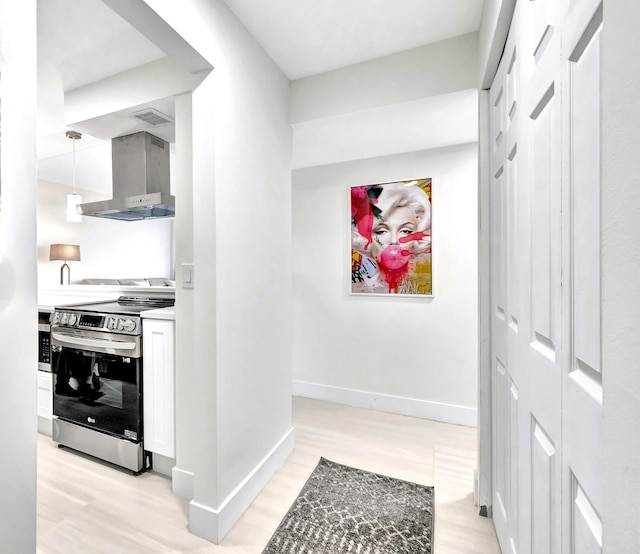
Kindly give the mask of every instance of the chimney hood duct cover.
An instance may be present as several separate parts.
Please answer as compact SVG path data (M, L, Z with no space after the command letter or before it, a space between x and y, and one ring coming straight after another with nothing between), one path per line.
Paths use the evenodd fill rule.
M130 221L168 217L175 217L175 199L170 193L170 162L169 143L145 131L113 138L112 145L113 199L83 204L79 205L78 210L81 215Z

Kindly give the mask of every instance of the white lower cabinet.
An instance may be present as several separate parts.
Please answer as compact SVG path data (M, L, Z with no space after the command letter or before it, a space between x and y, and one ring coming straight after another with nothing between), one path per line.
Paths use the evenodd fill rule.
M37 382L37 412L38 416L50 419L52 418L53 397L52 396L52 373L48 372L38 371Z
M43 434L51 435L51 426L53 402L52 387L52 372L37 371L37 403L38 431Z
M174 322L166 320L157 320L145 318L143 322L143 402L144 446L145 450L170 458L175 458L174 391Z

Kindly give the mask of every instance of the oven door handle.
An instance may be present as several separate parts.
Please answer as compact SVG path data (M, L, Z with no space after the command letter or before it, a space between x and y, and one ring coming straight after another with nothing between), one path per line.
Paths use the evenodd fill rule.
M58 333L52 333L52 337L58 341L74 346L83 346L101 348L113 348L121 350L135 350L137 345L136 342L127 342L95 339L91 339L75 336Z

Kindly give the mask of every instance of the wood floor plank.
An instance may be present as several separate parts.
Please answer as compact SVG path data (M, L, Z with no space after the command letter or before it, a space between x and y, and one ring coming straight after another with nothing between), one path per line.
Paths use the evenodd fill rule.
M50 438L40 435L38 439L38 554L76 553L143 554L147 553L242 554L259 554L296 497L321 456L336 462L422 484L435 486L435 526L434 551L438 554L496 554L500 552L491 520L477 515L477 509L473 504L473 479L477 448L475 429L300 398L293 398L293 411L296 441L295 450L220 545L214 545L188 532L188 503L172 495L170 481L159 474L148 472L138 477L65 449L56 448Z

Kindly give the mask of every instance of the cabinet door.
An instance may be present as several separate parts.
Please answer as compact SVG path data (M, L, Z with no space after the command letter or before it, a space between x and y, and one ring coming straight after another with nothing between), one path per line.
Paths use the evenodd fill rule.
M44 418L51 419L52 417L52 407L53 403L52 392L52 373L40 371L38 371L37 382L37 415Z
M174 431L174 325L173 321L166 321L145 319L143 325L143 405L144 449L171 458L175 458Z

